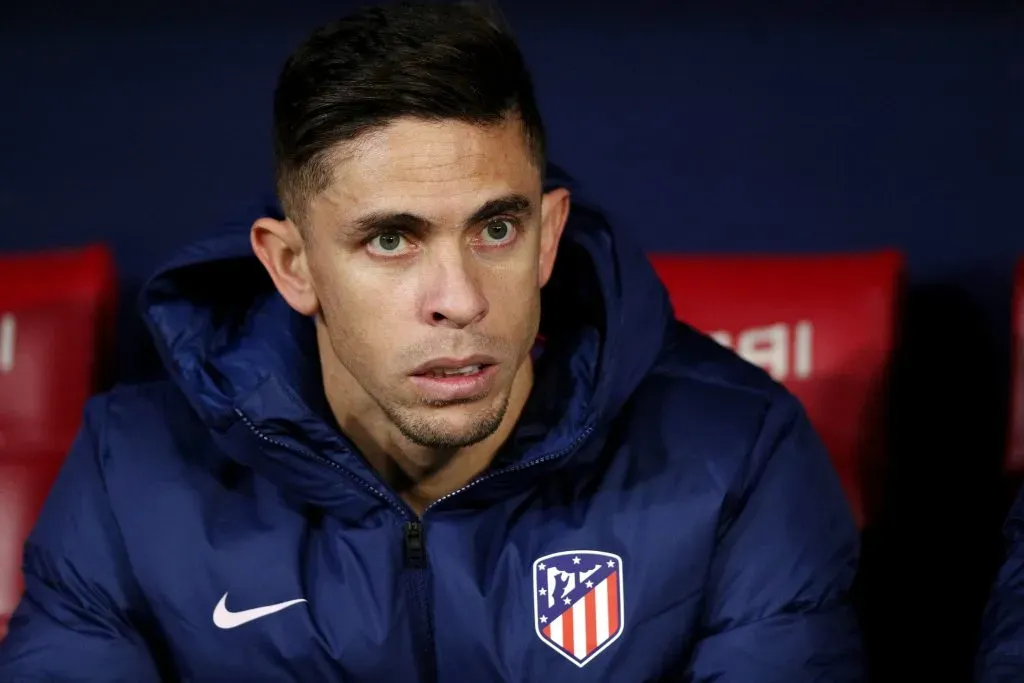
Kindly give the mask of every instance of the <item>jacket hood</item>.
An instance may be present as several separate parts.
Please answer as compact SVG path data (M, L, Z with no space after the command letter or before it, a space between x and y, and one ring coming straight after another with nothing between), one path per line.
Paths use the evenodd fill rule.
M333 422L323 394L313 321L293 311L277 293L268 275L250 249L249 227L259 215L282 216L275 199L254 207L220 235L185 248L152 276L140 294L140 309L168 372L228 455L264 471L284 487L321 506L339 505L356 494L339 483L339 469L384 500L392 497ZM545 341L531 397L513 435L495 463L518 467L540 459L547 461L571 460L585 436L611 422L652 367L674 322L668 295L643 252L609 224L561 169L549 165L546 188L565 187L572 192L572 206L551 279L542 294L541 335Z

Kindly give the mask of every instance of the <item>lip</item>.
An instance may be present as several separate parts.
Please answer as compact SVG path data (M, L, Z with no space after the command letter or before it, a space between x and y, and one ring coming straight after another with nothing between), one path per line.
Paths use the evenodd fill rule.
M437 369L457 369L473 365L492 366L497 364L497 360L492 357L483 355L475 355L465 358L456 358L446 357L433 359L422 364L413 370L410 374L414 376L421 376L430 371Z
M498 369L497 363L477 359L482 357L471 357L470 359L460 360L454 365L441 364L437 360L423 366L424 371L436 368L457 368L469 365L482 365L481 370L470 375L435 376L428 374L414 374L409 377L423 398L430 402L438 404L468 402L480 399L489 394L494 384Z

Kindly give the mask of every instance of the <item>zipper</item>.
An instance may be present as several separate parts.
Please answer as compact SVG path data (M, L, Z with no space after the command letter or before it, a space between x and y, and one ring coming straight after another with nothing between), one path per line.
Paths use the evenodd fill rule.
M414 596L420 605L418 627L424 649L422 664L423 681L436 679L436 641L431 617L432 611L428 581L429 573L424 517L431 509L476 486L497 477L520 471L561 458L579 448L589 437L593 431L593 426L589 425L566 447L526 463L518 464L496 471L474 480L429 504L418 518L410 509L362 478L327 458L310 451L292 446L267 436L237 407L236 413L253 434L263 441L323 464L336 471L346 474L359 485L378 497L399 513L404 520L403 529L403 558Z
M432 616L433 612L430 587L430 569L427 561L424 524L420 520L405 522L403 547L405 571L404 575L408 580L410 592L417 607L413 624L416 640L422 644L422 655L417 658L421 681L435 681L437 676L437 649Z
M426 568L426 552L423 526L422 522L412 521L404 524L404 553L405 567L409 569L422 569Z

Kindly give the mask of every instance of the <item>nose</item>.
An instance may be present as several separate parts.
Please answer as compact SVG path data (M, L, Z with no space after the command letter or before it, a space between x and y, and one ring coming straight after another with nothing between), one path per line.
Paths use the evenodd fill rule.
M479 269L475 267L472 256L464 254L458 249L439 255L429 266L427 294L423 309L426 320L429 324L457 329L462 329L482 319L488 313L488 303L481 286Z

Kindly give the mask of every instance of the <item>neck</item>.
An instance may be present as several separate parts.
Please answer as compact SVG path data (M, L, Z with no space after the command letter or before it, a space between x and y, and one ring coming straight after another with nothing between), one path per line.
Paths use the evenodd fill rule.
M426 448L409 441L386 416L375 401L363 391L328 350L322 359L325 394L338 425L387 485L393 489L419 515L433 502L465 486L487 468L511 433L523 410L533 385L533 364L528 354L517 370L510 391L507 408L498 429L482 441L462 448L443 450Z

